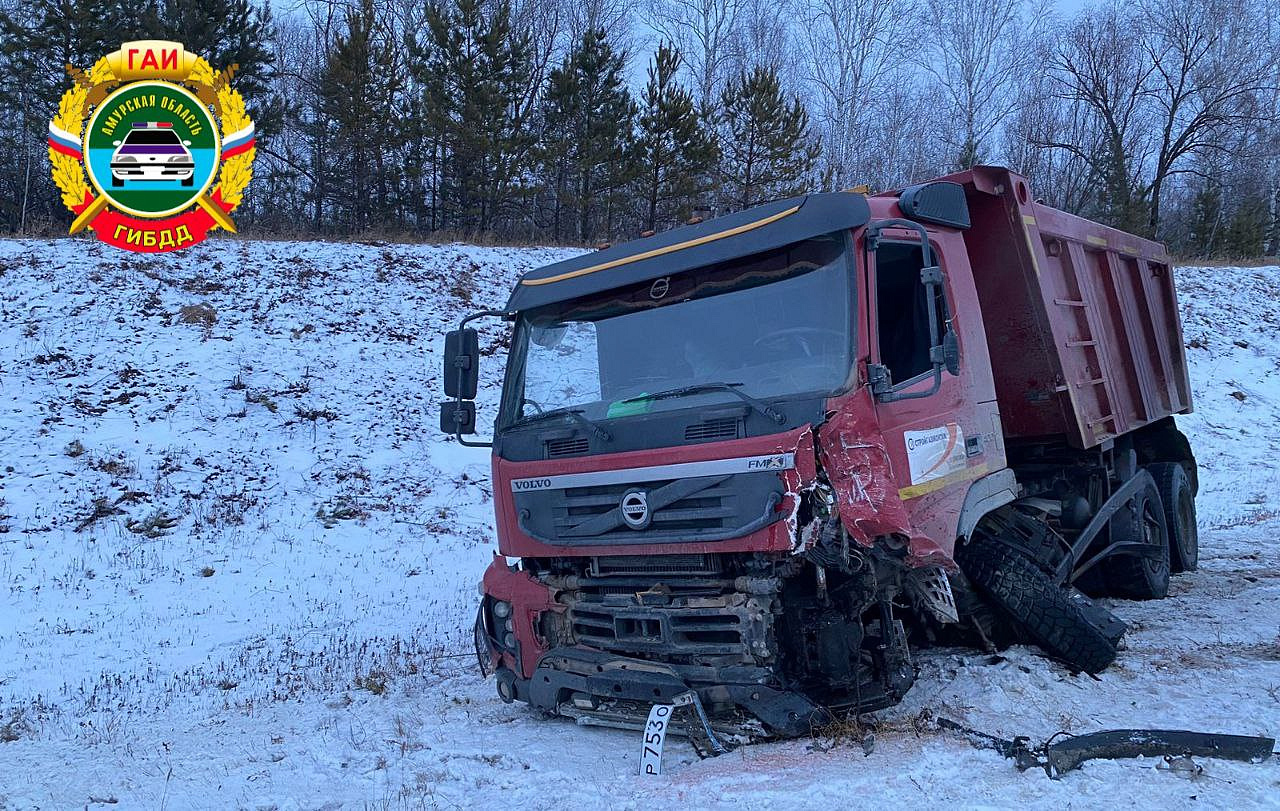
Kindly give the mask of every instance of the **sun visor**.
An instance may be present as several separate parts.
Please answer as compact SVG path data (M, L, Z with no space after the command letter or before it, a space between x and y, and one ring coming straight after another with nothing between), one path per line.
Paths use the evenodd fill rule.
M525 310L659 278L784 246L805 239L867 224L870 214L866 198L861 194L840 192L816 194L786 199L587 254L530 271L520 279L505 308L511 312Z

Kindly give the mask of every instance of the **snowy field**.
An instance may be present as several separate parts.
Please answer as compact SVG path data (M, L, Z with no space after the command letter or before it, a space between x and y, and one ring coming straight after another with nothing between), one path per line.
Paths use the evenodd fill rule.
M1024 647L996 657L956 650L920 654L920 678L902 706L883 712L872 753L837 739L749 746L719 759L699 761L683 741L668 741L667 775L642 782L633 734L542 720L521 705L505 705L476 673L467 642L479 578L493 551L487 454L441 439L436 428L440 334L465 311L501 304L516 274L568 254L540 249L216 241L176 257L134 257L88 241L0 241L0 808L535 808L952 806L1280 806L1280 760L1257 766L1208 760L1194 780L1144 761L1094 762L1056 782L919 723L932 713L1007 737L1144 725L1276 736L1280 720L1280 269L1181 269L1178 276L1197 411L1182 421L1201 463L1201 571L1176 578L1167 601L1115 604L1131 627L1128 650L1098 679L1071 674ZM489 404L504 353L495 332L482 340Z

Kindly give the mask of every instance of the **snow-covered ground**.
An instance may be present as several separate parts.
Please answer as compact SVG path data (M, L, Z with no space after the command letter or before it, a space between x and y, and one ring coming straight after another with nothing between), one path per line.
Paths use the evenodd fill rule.
M928 805L994 806L1123 804L1239 807L1280 804L1280 761L1257 766L1208 760L1202 776L1190 780L1147 761L1095 762L1057 782L917 723L928 712L1008 737L1145 725L1276 735L1280 721L1280 269L1181 269L1178 276L1198 413L1181 420L1201 461L1201 571L1177 578L1168 601L1116 604L1130 625L1129 648L1098 680L1074 675L1023 647L996 657L956 650L920 654L921 677L902 706L884 712L872 754L840 741L797 741L748 747L702 762L683 741L668 741L667 775L645 781L635 775L638 744L630 733L583 728L502 703L476 673L467 642L479 575L493 552L487 455L440 438L436 425L440 334L464 312L501 303L515 274L568 254L547 249L216 241L175 257L134 257L88 241L0 241L0 808L135 807L349 808ZM491 404L502 356L498 333L489 333L484 395Z

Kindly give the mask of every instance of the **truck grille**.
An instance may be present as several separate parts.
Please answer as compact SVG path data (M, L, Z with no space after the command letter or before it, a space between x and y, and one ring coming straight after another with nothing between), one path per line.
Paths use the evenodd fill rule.
M632 653L656 652L701 655L748 654L743 640L744 618L728 607L650 607L618 606L578 602L569 611L574 636L578 643L607 650Z
M785 495L782 477L774 469L741 473L591 484L579 486L539 488L513 494L521 529L537 540L558 544L591 545L621 545L715 541L741 536L782 519L783 513L777 509ZM642 494L647 507L639 525L627 523L621 508L624 497L632 493ZM568 452L557 445L556 453Z
M657 531L714 531L731 527L732 523L725 523L739 515L734 503L737 493L732 489L717 482L706 488L696 491L663 507L653 510L650 524ZM577 535L582 528L590 526L589 522L616 511L623 496L632 488L627 485L603 486L565 489L559 504L555 506L554 526L560 535ZM593 535L619 535L631 543L637 540L635 532L623 526L618 526L614 532L589 533ZM656 482L649 486L653 491L672 482Z

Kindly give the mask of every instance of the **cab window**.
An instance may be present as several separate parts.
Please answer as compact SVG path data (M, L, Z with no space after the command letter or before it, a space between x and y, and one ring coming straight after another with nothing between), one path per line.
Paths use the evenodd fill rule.
M877 331L881 364L887 367L895 386L933 370L930 361L931 337L929 327L928 306L934 306L940 335L945 331L945 304L939 294L930 302L929 290L920 279L924 263L919 244L883 242L876 249L876 283Z

